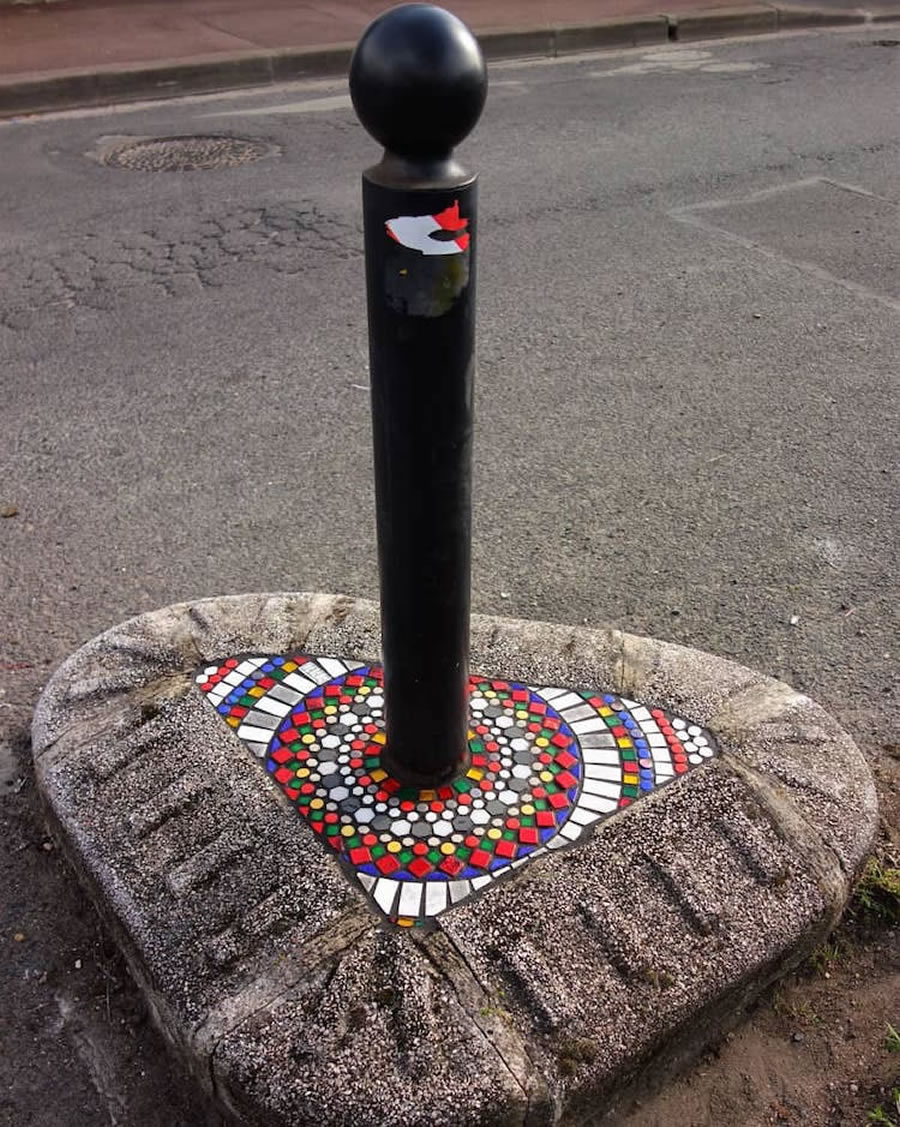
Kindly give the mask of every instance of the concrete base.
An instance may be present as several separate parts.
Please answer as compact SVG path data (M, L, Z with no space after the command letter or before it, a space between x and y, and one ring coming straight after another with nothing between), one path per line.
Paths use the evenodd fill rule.
M197 670L231 654L303 651L373 660L380 649L377 610L372 604L323 594L233 596L173 606L126 622L86 645L60 668L41 697L34 723L35 767L52 821L76 869L113 928L166 1037L220 1104L246 1123L316 1127L581 1123L599 1120L624 1096L647 1090L718 1037L772 979L806 955L835 924L876 829L876 797L865 762L852 741L820 707L788 686L701 652L617 632L477 617L472 622L472 670L528 684L602 688L686 716L714 731L720 756L606 821L571 850L544 853L505 881L440 915L432 931L400 931L377 917L322 843L196 689Z

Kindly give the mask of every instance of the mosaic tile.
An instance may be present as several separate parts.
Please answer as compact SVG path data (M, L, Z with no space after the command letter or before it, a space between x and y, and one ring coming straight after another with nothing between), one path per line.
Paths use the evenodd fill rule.
M376 909L397 927L424 926L546 851L575 846L598 823L714 757L717 745L710 732L682 717L599 690L533 686L473 675L469 687L469 766L452 784L424 790L403 786L381 767L385 735L382 669L363 662L294 654L233 657L204 669L196 678L198 688L269 774Z

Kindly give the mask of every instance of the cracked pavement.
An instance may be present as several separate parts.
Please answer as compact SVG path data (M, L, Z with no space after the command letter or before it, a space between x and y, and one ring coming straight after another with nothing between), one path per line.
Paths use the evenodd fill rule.
M219 213L174 215L135 234L117 240L97 231L88 231L68 241L45 258L36 260L27 253L0 256L0 272L6 280L0 302L0 325L14 331L26 332L47 310L85 308L110 311L124 293L137 300L161 293L171 297L191 298L205 289L246 284L248 271L286 275L305 273L327 266L335 259L349 259L362 256L362 229L326 213L315 204L291 207L284 204Z

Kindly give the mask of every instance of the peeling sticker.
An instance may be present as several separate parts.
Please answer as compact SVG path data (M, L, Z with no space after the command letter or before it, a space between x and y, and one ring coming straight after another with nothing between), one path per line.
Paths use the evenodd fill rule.
M388 235L403 246L418 251L424 255L453 255L465 252L470 245L470 235L464 231L470 221L460 217L458 200L452 206L437 214L418 216L401 216L386 221L386 230Z

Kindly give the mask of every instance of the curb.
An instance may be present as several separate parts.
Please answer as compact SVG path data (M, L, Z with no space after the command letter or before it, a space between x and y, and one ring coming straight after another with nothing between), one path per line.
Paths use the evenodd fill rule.
M340 44L332 47L304 49L288 49L272 52L202 55L171 63L124 66L102 66L87 70L27 73L8 80L0 80L0 117L4 117L102 105L109 103L156 99L253 87L261 87L295 79L336 76L346 74L354 44Z
M297 79L339 77L346 74L355 43L344 43L323 47L194 56L176 62L106 66L49 72L31 72L0 80L0 118L60 110L266 86ZM476 33L488 62L516 58L554 58L588 51L739 35L772 33L782 29L818 28L884 22L900 18L900 10L831 9L759 4L738 7L705 9L682 13L608 19L585 25L567 25L546 28L488 29Z

